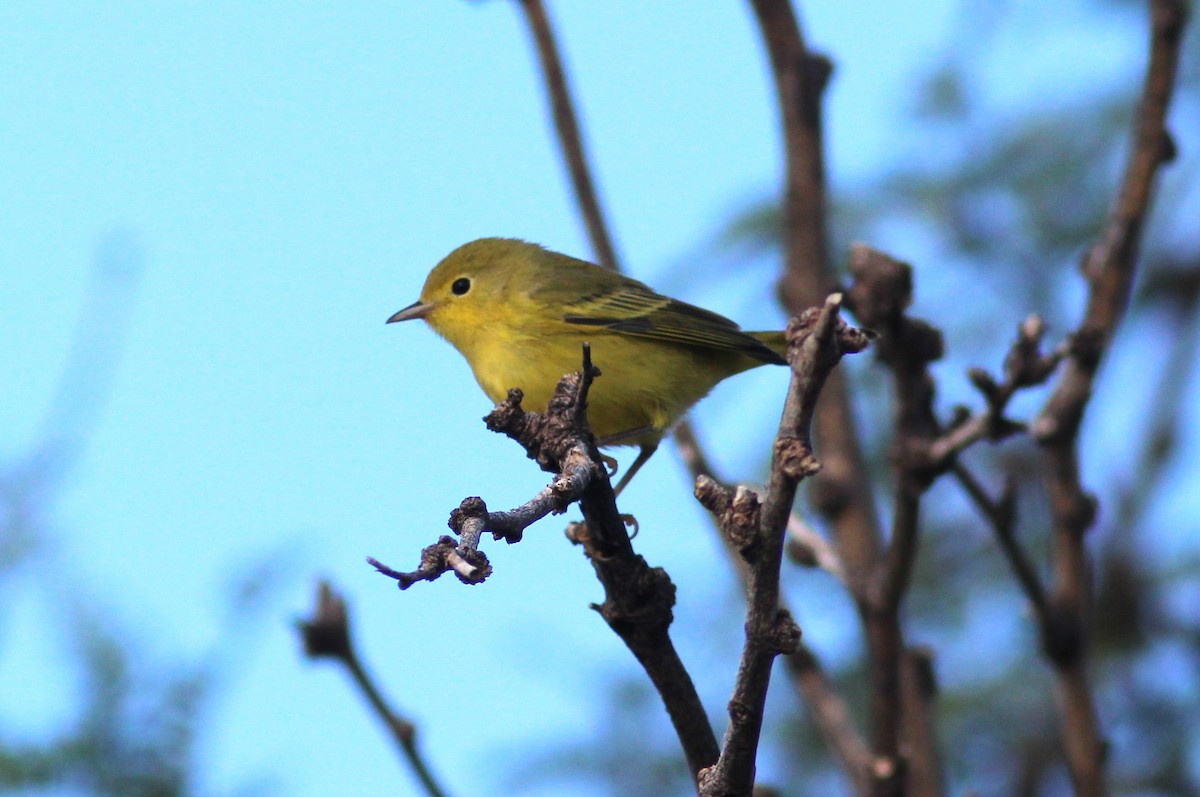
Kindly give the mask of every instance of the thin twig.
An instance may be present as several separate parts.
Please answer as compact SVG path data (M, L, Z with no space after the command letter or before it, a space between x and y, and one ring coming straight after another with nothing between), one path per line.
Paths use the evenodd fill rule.
M909 584L917 552L921 500L934 479L956 465L957 453L973 442L984 438L1001 439L1017 426L1004 418L1005 407L1017 390L1046 380L1059 361L1055 355L1043 356L1039 350L1044 327L1036 316L1025 320L1005 361L1003 380L998 384L979 369L971 375L987 401L987 410L943 432L934 414L934 382L928 366L941 357L943 346L939 330L906 314L913 288L910 267L861 245L852 248L851 271L856 280L850 292L851 306L862 320L880 333L878 353L893 375L896 404L893 458L897 473L892 535L863 608L870 662L874 794L883 795L910 793L941 795L944 784L931 730L933 691L926 695L911 685L914 651L906 650L899 612ZM1032 579L1025 586L1036 597L1040 586L1013 540L1011 522L1005 525L998 509L992 513L998 536L1020 576ZM986 500L981 490L976 500Z
M587 229L597 263L617 271L623 270L615 249L609 227L597 196L569 86L554 32L541 0L519 0L537 50L546 92L550 102L561 153L568 170L577 206ZM713 473L690 419L684 418L673 430L672 437L685 461L706 473Z
M785 663L794 687L809 710L820 734L839 761L858 794L865 792L865 778L870 758L867 746L856 726L849 705L830 680L815 653L800 639L794 652L785 655ZM841 579L841 565L828 543L813 530L796 528L802 521L793 513L788 520L787 550L790 556L794 543L804 549L804 556L836 577ZM731 488L695 464L688 464L695 480L697 498L720 491L731 492ZM720 536L730 553L730 558L744 589L748 589L750 578L750 566L727 533ZM779 612L794 615L781 594L778 606Z
M561 148L572 177L576 200L589 231L598 262L620 270L600 206L596 198L564 72L552 32L543 8L537 0L521 0L537 46ZM832 380L838 384L840 411L824 411L822 439L828 440L831 449L825 464L829 477L825 480L832 488L823 491L827 515L842 517L848 527L877 528L866 479L860 450L851 430L849 442L838 440L843 430L853 429L848 402L836 372ZM847 719L850 714L818 666L796 666L795 671L805 673L798 680L822 728L847 765L851 778L860 777L863 746ZM690 422L686 418L674 431L673 437L693 476L714 473ZM813 264L827 276L810 284L832 284L824 254L824 228L823 190L817 189L818 204L805 230L817 230L812 236L799 229L794 240L817 242L821 252L817 258L798 257ZM809 162L816 164L818 183L823 183L818 123L813 126L818 137ZM821 87L828 72L828 62L817 58L810 63ZM797 310L814 302L789 302ZM856 496L848 503L837 496L844 493ZM839 560L832 556L824 557L827 566ZM800 165L804 157L791 161ZM815 664L815 656L806 660Z
M794 687L806 704L821 735L840 762L857 793L865 793L867 767L870 760L869 750L855 724L849 705L830 680L816 655L801 638L797 643L796 650L783 656ZM744 588L748 590L751 573L750 565L740 553L737 545L727 532L719 535L730 553L737 574ZM706 473L695 473L697 498L707 505L709 495L733 493L730 488ZM785 600L781 595L778 606L779 612L794 616ZM793 526L797 516L791 515L789 519L789 550Z
M999 500L993 500L975 476L961 463L956 463L952 469L953 474L992 527L1000 547L1040 622L1045 618L1048 605L1045 588L1033 564L1016 539L1016 493L1011 480L1007 483Z
M1009 402L1019 390L1042 384L1052 376L1058 365L1068 352L1068 346L1061 346L1043 356L1040 345L1045 332L1045 324L1039 316L1031 315L1018 326L1017 336L1004 360L1003 377L999 383L982 369L975 368L968 372L972 382L983 395L986 405L985 409L955 423L942 435L928 445L929 467L939 473L950 467L960 453L976 442L984 439L999 441L1026 428L1023 424L1007 419L1004 414Z
M870 751L855 722L848 704L832 683L816 655L801 639L796 651L785 656L785 664L794 684L803 696L821 734L836 756L856 794L864 794L868 787L867 773L871 760Z
M564 161L568 168L579 211L585 222L598 263L610 269L619 270L619 263L592 180L581 133L555 37L547 14L540 0L518 0L525 14L538 54Z
M589 345L583 344L583 370L566 376L560 381L545 413L527 413L521 408L522 392L516 389L484 419L489 428L506 434L523 445L529 454L545 469L556 474L554 479L529 501L507 512L489 512L482 498L466 497L451 514L448 526L460 536L458 543L448 535L422 550L419 569L411 572L398 571L370 557L366 560L380 573L396 580L402 590L419 581L433 581L446 572L454 572L463 583L480 583L492 572L487 557L478 547L483 533L490 532L494 539L515 543L522 539L525 528L549 514L563 512L570 504L582 499L596 481L608 485L608 477L587 427L584 411L591 382L599 372L591 364Z
M429 765L417 746L415 724L392 709L361 663L353 644L349 628L348 610L344 599L327 581L318 584L317 601L312 617L297 624L309 658L331 658L345 666L347 670L374 712L380 719L429 797L445 797L446 793L434 776Z
M1120 491L1110 524L1115 529L1130 529L1136 527L1149 506L1148 500L1153 494L1153 487L1161 482L1164 469L1169 464L1183 425L1186 421L1187 389L1193 364L1200 360L1200 283L1200 261L1191 267L1193 276L1189 279L1173 279L1168 282L1170 308L1174 315L1171 326L1179 331L1166 358L1154 387L1148 392L1154 399L1146 415L1149 420L1148 429L1140 436L1144 442L1131 470L1133 480Z
M1135 272L1141 232L1149 209L1155 178L1160 167L1174 158L1175 146L1166 126L1166 114L1173 92L1187 10L1182 0L1153 0L1151 7L1151 52L1137 118L1132 150L1118 196L1103 232L1082 260L1081 270L1089 285L1087 308L1077 331L1077 341L1068 358L1067 367L1033 427L1034 438L1047 445L1058 437L1070 439L1076 434L1102 354L1126 310Z
M845 572L837 553L826 539L818 532L809 526L799 515L792 513L789 517L787 526L788 530L787 551L791 559L801 564L818 567L831 575L845 586Z
M788 267L780 286L785 306L795 314L807 307L820 305L827 293L835 287L835 280L828 256L822 118L822 96L833 66L825 57L810 53L789 0L751 0L772 67L783 125L785 165L784 227L782 231Z

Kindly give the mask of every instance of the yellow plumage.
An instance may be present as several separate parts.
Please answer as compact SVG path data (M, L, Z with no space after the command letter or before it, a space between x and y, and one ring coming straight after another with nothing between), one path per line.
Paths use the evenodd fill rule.
M464 355L482 389L495 403L503 400L511 387L522 388L527 409L544 410L561 376L581 368L581 343L590 342L593 361L603 372L589 394L588 419L600 445L638 445L643 452L621 481L622 487L653 451L665 433L695 403L724 378L765 363L783 364L784 339L781 332L742 332L735 323L719 315L658 294L644 284L607 269L518 240L485 237L461 246L442 260L428 276L418 302L390 317L389 322L421 318Z

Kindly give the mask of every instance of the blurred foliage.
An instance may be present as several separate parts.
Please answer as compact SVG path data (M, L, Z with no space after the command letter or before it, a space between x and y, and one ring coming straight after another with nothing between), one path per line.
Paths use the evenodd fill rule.
M146 671L149 658L127 634L114 631L102 618L81 613L62 631L69 631L77 651L69 660L76 666L81 700L75 717L49 740L17 741L0 734L0 789L18 789L23 793L62 792L119 797L167 797L191 793L193 750L200 710L211 695L212 674L200 664L165 664Z
M945 419L956 402L979 407L961 374L976 364L996 373L1018 323L1033 311L1044 316L1056 342L1081 318L1084 288L1076 263L1103 227L1124 163L1145 63L1134 62L1063 101L1036 85L1016 111L988 101L987 85L1003 80L988 63L989 43L1043 25L1061 25L1064 12L1011 3L967 5L942 54L912 91L910 117L894 123L898 157L888 170L831 195L832 252L845 254L851 241L863 241L915 263L916 310L945 331L948 353L938 368ZM1145 235L1136 296L1106 364L1081 440L1086 487L1099 498L1102 512L1088 540L1096 574L1091 656L1099 714L1110 745L1109 774L1114 795L1200 795L1200 618L1193 609L1200 590L1200 529L1194 509L1200 490L1195 434L1187 434L1200 402L1200 243L1196 121L1200 118L1200 36L1190 27L1170 126L1185 157L1165 168ZM1053 795L1071 792L1062 758L1053 682L1022 594L990 532L948 478L927 495L917 571L905 605L907 642L931 646L940 678L936 713L949 793ZM660 705L623 681L604 696L607 722L539 771L543 780L579 776L581 760L599 789L613 795L667 793L653 732ZM777 668L759 779L786 794L847 794L850 788L790 689L782 667ZM830 578L793 568L788 592L805 634L864 721L865 659L853 633L830 642L817 629L858 627L848 601L832 619L809 608L829 605ZM687 264L689 279L744 280L748 261L766 273L779 262L780 212L773 192L732 219L717 236L696 248L708 262ZM1049 517L1035 445L1018 438L995 448L976 447L964 459L996 496L1008 473L1020 491L1018 539L1045 575ZM856 402L886 512L889 399L881 373L850 368L857 380ZM1121 26L1145 40L1144 3L1091 3L1087 24ZM674 764L670 793L687 794L691 787L675 749L662 752ZM738 654L734 640L695 667L731 667ZM726 606L712 608L712 616L737 624L742 613L740 598L732 588ZM1045 398L1045 389L1020 398L1010 413L1027 418ZM703 692L714 713L728 697L727 685ZM707 629L676 627L677 636L704 635ZM1137 380L1114 381L1112 373L1137 373Z
M236 634L259 616L263 598L279 580L278 558L252 566L232 589L222 635L212 649L185 659L162 659L139 634L126 627L56 559L57 544L49 528L61 487L85 446L103 409L142 269L142 255L132 235L119 231L101 242L93 262L87 296L66 365L28 454L0 465L0 595L25 597L23 606L9 599L0 604L0 630L13 626L15 613L36 605L39 636L59 649L53 665L64 664L66 672L56 673L71 706L66 717L50 732L27 728L42 726L35 718L0 718L0 793L94 795L98 797L170 797L195 793L199 775L193 758L205 711L220 684L230 648L239 644ZM50 661L32 665L53 670ZM30 651L16 650L16 658L26 657ZM21 688L9 681L4 689Z

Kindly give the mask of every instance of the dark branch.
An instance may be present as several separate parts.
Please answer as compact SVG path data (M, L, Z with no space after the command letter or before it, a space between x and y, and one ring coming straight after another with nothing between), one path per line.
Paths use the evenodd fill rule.
M913 291L912 267L861 244L852 246L850 268L854 281L847 295L847 305L865 325L878 332L877 355L892 374L895 409L892 457L897 480L890 540L865 589L855 595L864 624L870 665L871 729L873 754L871 792L880 795L897 795L914 785L902 750L907 746L908 756L925 756L911 768L926 790L942 781L932 746L904 738L912 729L924 733L924 725L912 723L931 710L923 704L906 704L917 693L903 686L908 656L900 623L900 609L910 581L918 547L920 510L923 496L940 471L931 464L929 449L941 430L934 413L934 381L928 367L944 354L941 332L925 321L906 315Z
M1092 381L1107 347L1127 307L1136 268L1138 249L1159 168L1175 157L1175 146L1166 126L1166 114L1174 91L1181 40L1186 19L1186 4L1180 0L1154 0L1151 5L1151 52L1135 128L1131 154L1117 198L1104 230L1081 261L1081 271L1090 285L1087 306L1063 374L1033 427L1034 438L1047 445L1058 438L1073 440L1091 392Z
M659 693L680 741L693 779L697 779L702 770L716 762L719 752L716 738L689 673L679 657L669 636L676 590L663 568L652 568L632 550L628 537L621 535L614 545L602 542L592 532L572 535L582 544L605 591L605 602L592 606L625 643L643 668ZM589 516L589 509L584 508L585 522Z
M832 64L824 56L810 53L789 0L751 0L771 64L782 119L785 159L784 226L782 233L787 262L780 288L786 309L797 315L805 308L820 304L836 283L827 253L826 201L821 107L823 94L832 70Z
M785 268L779 291L786 310L796 317L808 307L819 305L837 284L827 251L826 205L821 105L823 93L833 67L827 58L809 52L790 0L750 0L771 65L782 122L782 140L785 157L782 240L785 254ZM835 371L824 389L824 399L815 420L815 434L822 448L822 471L809 490L814 505L829 522L850 590L860 595L878 556L882 538L871 484L844 378Z
M993 500L974 476L964 465L958 463L953 466L953 473L968 495L991 525L1001 549L1039 619L1044 618L1048 609L1048 603L1044 586L1033 564L1020 546L1016 538L1016 492L1011 480L1007 481L999 500Z
M611 268L621 270L595 193L557 46L545 12L538 0L521 0L538 50L547 90L552 106L561 149L571 175L577 203L589 232L598 262ZM843 703L817 665L797 668L805 674L797 679L818 718L818 722L844 760L858 759L862 745L855 735ZM693 477L715 477L715 471L704 451L690 422L686 419L674 429L673 438ZM822 205L811 220L820 233L800 240L823 241L824 214ZM841 564L831 565L838 558L824 545L820 559L823 566L841 572ZM812 63L817 69L816 74L828 73L828 62L818 59ZM819 177L821 156L819 141L815 154ZM848 768L853 776L862 769L856 765ZM815 663L816 659L810 655L805 660ZM836 468L839 473L845 472L845 468ZM830 427L841 427L836 421Z
M980 440L1000 441L1026 428L1023 424L1007 419L1004 414L1009 402L1019 390L1042 384L1051 377L1068 350L1065 346L1045 354L1041 353L1040 346L1046 328L1040 317L1032 315L1019 325L1017 336L1004 361L1002 381L998 382L983 369L972 369L969 373L972 382L984 397L986 408L953 424L942 436L930 443L928 451L929 467L939 474L952 466L958 454Z
M902 693L904 739L909 750L906 759L907 793L913 797L940 797L944 792L943 773L938 748L936 726L936 704L937 688L932 650L922 647L906 649L902 663L900 678Z
M564 160L568 168L579 211L585 222L595 255L599 263L610 269L619 270L618 259L593 184L579 126L555 38L547 14L540 0L519 0L535 43Z
M561 152L569 173L577 206L587 228L597 262L616 271L622 270L605 217L597 197L569 87L554 33L541 0L519 0L537 49L547 94L550 101ZM714 472L689 420L685 419L675 427L672 436L694 476L703 473L711 476Z
M522 393L516 389L484 419L489 428L515 439L543 469L558 475L531 500L510 512L489 512L481 498L468 498L451 514L450 527L461 536L457 544L448 535L423 551L421 567L411 573L400 573L369 559L380 572L396 579L402 589L419 580L431 580L452 569L464 582L479 583L491 572L485 557L477 547L484 531L512 543L520 540L525 528L550 513L560 513L577 500L584 518L569 535L582 545L605 591L605 602L593 606L631 650L659 692L679 738L694 777L718 758L717 741L692 681L669 637L676 589L663 569L650 567L633 549L607 475L587 424L587 396L593 379L600 375L590 360L590 348L584 343L582 371L563 377L545 413L526 412L521 406Z
M738 674L729 706L730 720L718 762L702 774L699 785L700 795L750 794L752 787L771 667L776 655L795 653L801 632L789 613L780 608L779 579L787 525L798 483L820 470L811 443L811 427L818 397L827 377L844 354L863 350L868 337L840 321L841 294L831 296L822 308L810 310L788 325L788 359L794 372L775 444L772 472L764 502L745 487L732 494L709 480L698 496L717 517L722 530L749 566L746 636Z
M788 672L795 688L807 705L821 734L855 786L856 794L864 791L866 773L869 762L869 753L865 742L855 726L849 705L832 683L814 652L800 638L794 652L785 655ZM705 474L697 474L695 492L697 499L719 519L732 510L735 518L746 513L751 492L743 486L734 490ZM750 565L740 552L745 536L744 531L730 534L731 530L745 530L747 525L745 520L737 519L717 526L728 549L743 587L748 591L751 573ZM794 513L789 519L789 534L787 545L789 551L795 539L794 523L800 522ZM779 612L792 614L782 596L779 601ZM806 555L813 555L812 550L805 546Z
M833 751L854 788L854 794L864 794L867 788L867 774L871 758L867 744L856 726L848 704L831 682L816 656L801 639L795 652L785 656L785 664L798 690L802 693L822 735Z
M400 588L405 589L418 581L434 580L447 572L454 572L463 583L481 583L491 572L490 564L478 546L483 533L490 532L494 539L514 543L520 541L526 528L547 515L564 512L573 502L582 500L592 487L600 483L611 493L607 474L586 423L587 396L592 382L600 373L591 363L589 346L583 344L583 370L566 376L560 381L545 413L526 412L521 406L522 392L516 389L484 419L489 429L505 434L522 445L543 470L558 474L551 482L529 501L509 511L489 512L482 498L468 497L451 513L448 526L461 537L457 543L447 535L422 551L420 567L412 572L398 571L370 557L367 561L380 573L396 579Z
M1045 481L1052 515L1052 577L1047 609L1041 621L1044 650L1056 673L1062 716L1062 737L1075 794L1087 797L1102 795L1107 791L1104 775L1105 750L1086 668L1087 620L1092 602L1089 561L1083 538L1096 517L1096 500L1083 489L1080 476L1078 433L1092 393L1095 374L1126 311L1136 270L1138 250L1159 168L1174 157L1174 145L1166 127L1166 113L1173 95L1187 6L1182 0L1153 0L1150 7L1150 56L1136 121L1131 153L1118 194L1105 228L1080 264L1089 288L1085 314L1073 336L1063 371L1031 430L1034 438L1042 445L1047 464Z

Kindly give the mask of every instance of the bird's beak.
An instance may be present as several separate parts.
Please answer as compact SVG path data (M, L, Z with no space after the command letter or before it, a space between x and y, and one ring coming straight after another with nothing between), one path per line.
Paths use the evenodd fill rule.
M434 304L428 304L417 301L392 315L391 317L387 319L387 323L391 323L423 318L431 312L434 308Z

